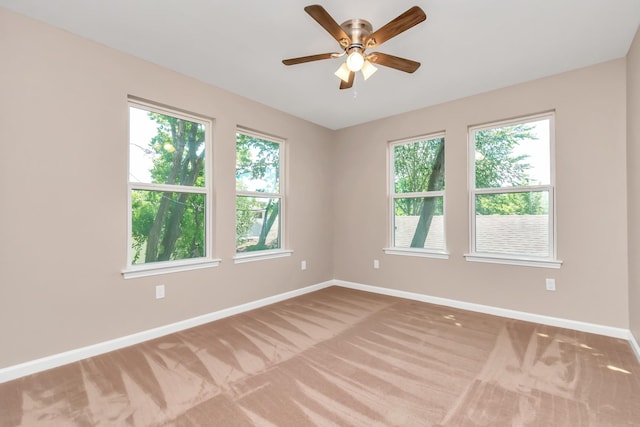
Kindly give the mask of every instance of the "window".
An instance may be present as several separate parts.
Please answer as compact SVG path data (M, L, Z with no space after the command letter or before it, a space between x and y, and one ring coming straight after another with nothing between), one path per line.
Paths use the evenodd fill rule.
M390 169L390 200L391 224L390 241L392 247L384 250L387 254L425 256L446 258L444 214L445 166L444 158L445 152L445 139L443 134L439 134L391 143L389 147Z
M291 251L282 251L283 243L284 181L283 176L284 142L278 139L243 130L236 133L236 263L251 260L277 257L289 255Z
M559 268L561 262L555 259L554 175L552 159L554 114L544 114L506 122L496 123L470 128L469 155L470 166L471 210L471 253L466 256L469 261L500 262L523 265Z
M210 147L211 121L144 103L130 101L129 106L130 143L129 148L129 242L128 267L124 274L126 278L217 265L217 261L211 258L210 172L207 157Z

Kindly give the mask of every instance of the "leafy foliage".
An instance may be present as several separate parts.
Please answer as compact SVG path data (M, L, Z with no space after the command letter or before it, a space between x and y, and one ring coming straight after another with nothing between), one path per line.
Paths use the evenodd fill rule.
M540 192L517 192L515 193L485 194L476 196L476 214L481 215L538 215L548 213L548 203L545 197L546 193Z
M262 192L279 192L280 164L280 148L278 143L262 139L249 135L237 133L236 138L236 182L240 184L247 181L253 184L262 184L253 191Z
M492 188L525 186L530 184L527 171L531 166L526 162L528 155L514 155L513 151L521 141L535 139L530 126L520 124L520 125L481 130L476 132L475 144L476 148L475 170L476 188ZM540 214L544 212L541 193L537 192L516 192L482 196L476 197L476 213L482 215L511 215Z
M256 197L261 193L278 193L280 189L280 145L275 142L266 140L242 133L236 133L236 189L253 195L240 195L236 197L236 248L238 252L262 250L280 248L279 218L280 214L280 198ZM259 227L257 238L251 234ZM272 236L272 231L276 231L276 237Z
M254 224L259 218L259 209L252 197L244 196L236 196L236 246L239 247L245 246L250 239L247 238L250 230Z
M436 191L444 190L444 138L436 138L428 140L422 140L394 146L394 193L399 194L406 194L408 197L396 198L394 207L396 216L415 216L419 217L410 245L412 247L424 247L433 216L437 213L443 213L442 197L430 197L420 196L415 194Z
M521 125L483 130L476 132L475 145L476 150L475 171L476 188L496 188L506 186L517 186L526 185L527 181L526 169L530 166L522 162L528 156L524 155L516 156L511 153L521 140L531 139L531 128Z
M422 140L411 143L394 146L394 172L395 179L394 186L396 194L405 193L413 193L444 190L444 173L432 179L433 171L444 166L438 164L439 151L444 149L444 137L427 140ZM418 215L422 210L424 199L420 197L397 199L396 208L396 215ZM444 158L442 153L441 163Z
M398 195L406 193L406 197L396 197L394 206L395 216L419 216L410 247L424 247L433 216L443 214L443 199L439 197L412 196L412 194L444 190L444 137L398 145L394 146L394 192ZM514 151L522 141L534 139L532 127L523 124L477 131L475 143L476 152L475 167L476 188L495 188L524 186L529 185L527 155L516 155ZM539 214L544 213L548 205L542 192L507 192L499 194L479 195L476 199L476 213L483 215L508 215Z
M152 183L185 186L185 192L160 191L141 189L132 192L132 246L133 252L132 263L139 263L144 253L144 263L200 257L205 255L205 212L206 200L203 194L189 192L188 187L204 187L205 130L202 124L166 115L149 112L148 116L157 123L157 134L150 140L147 152L153 155L153 166L151 170Z

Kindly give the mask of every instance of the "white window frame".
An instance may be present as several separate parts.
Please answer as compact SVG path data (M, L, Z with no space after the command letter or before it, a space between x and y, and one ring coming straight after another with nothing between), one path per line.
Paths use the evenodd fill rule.
M127 105L128 115L131 107L137 108L202 124L205 128L205 187L188 187L177 185L172 185L134 182L130 180L130 147L127 151L128 155L127 162L127 212L128 218L127 233L127 253L126 268L121 272L125 279L149 276L213 267L217 267L221 260L213 257L213 204L212 177L212 120L175 109L161 106L145 101L129 98ZM179 260L164 261L135 265L131 264L132 252L132 204L131 195L134 190L143 190L181 192L204 194L206 203L205 214L205 249L206 253L204 257Z
M280 248L269 250L262 250L246 252L235 252L233 259L235 264L292 256L293 251L285 248L287 247L286 230L286 170L287 166L286 149L286 139L273 136L241 127L237 127L236 132L242 134L250 136L278 144L279 148L279 192L273 193L249 191L240 191L236 189L234 201L240 196L262 198L278 198L280 203L279 222L280 244ZM234 220L234 230L236 225Z
M470 223L470 252L464 255L467 261L549 268L560 268L563 262L557 258L556 219L555 182L555 113L553 111L520 117L513 119L493 122L468 127L468 156ZM475 185L475 135L477 131L528 123L545 119L549 120L549 153L550 180L548 185L537 185L513 187L487 188L477 189ZM530 255L500 253L500 254L480 252L476 251L476 196L484 194L498 194L524 192L539 192L547 190L549 199L548 213L549 217L548 242L548 250L549 256L545 257Z
M445 176L446 174L446 133L443 131L399 140L390 141L387 145L387 160L388 202L388 230L387 239L389 246L383 249L384 253L390 255L410 256L417 257L443 259L449 259L449 254L447 250L446 223L446 203L445 190L407 193L395 193L395 166L394 149L396 146L414 143L421 141L442 138L445 140ZM442 197L443 201L443 230L444 248L417 248L395 247L395 200L399 198L423 198L425 197Z

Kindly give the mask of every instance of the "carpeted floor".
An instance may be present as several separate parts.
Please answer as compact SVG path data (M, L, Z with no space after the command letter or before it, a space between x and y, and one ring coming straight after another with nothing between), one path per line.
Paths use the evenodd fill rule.
M626 341L348 289L332 287L175 334L0 385L0 426L404 426L640 426L640 365Z

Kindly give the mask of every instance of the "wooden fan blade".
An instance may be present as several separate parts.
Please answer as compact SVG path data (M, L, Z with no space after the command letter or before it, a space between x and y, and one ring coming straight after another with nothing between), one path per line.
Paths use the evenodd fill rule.
M326 31L330 33L335 40L343 47L347 47L351 42L350 38L340 26L321 5L311 5L304 8L307 13L323 27Z
M294 58L286 59L282 61L284 65L293 65L320 60L329 59L333 58L335 54L333 53L325 53L323 54L319 54L300 57Z
M426 19L426 15L420 7L414 6L385 25L376 31L369 35L365 41L366 48L372 48L380 45L390 39L411 28Z
M413 73L419 68L421 64L415 61L379 52L375 52L366 57L371 62L392 68L409 73Z
M341 79L340 89L346 89L351 88L354 82L355 74L355 72L351 71L349 75L348 83L342 80Z

